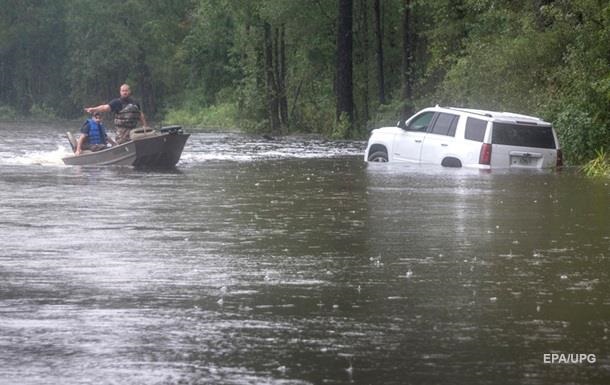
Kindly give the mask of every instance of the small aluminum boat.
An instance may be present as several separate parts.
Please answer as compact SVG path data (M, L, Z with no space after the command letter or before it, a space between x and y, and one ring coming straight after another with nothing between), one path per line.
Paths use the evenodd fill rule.
M132 140L125 143L98 151L84 151L79 155L71 155L62 159L66 165L125 165L140 168L173 168L179 160L186 142L190 134L183 133L181 126L169 126L162 128L159 132L149 129L135 129L130 133ZM67 133L68 138L74 151L75 142L71 134Z

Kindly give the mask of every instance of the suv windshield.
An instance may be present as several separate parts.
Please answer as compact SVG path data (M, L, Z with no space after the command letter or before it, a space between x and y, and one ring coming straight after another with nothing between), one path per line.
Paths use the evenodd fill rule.
M553 134L552 127L548 126L527 125L521 124L498 123L493 123L492 143L497 144L517 146L543 148L556 148Z

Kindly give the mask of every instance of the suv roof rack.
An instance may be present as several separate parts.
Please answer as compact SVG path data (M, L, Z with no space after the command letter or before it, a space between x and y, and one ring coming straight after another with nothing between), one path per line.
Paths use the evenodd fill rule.
M465 108L451 107L441 107L444 108L450 109L452 110L465 112L484 116L492 118L493 116L492 112L490 111L474 109Z
M487 117L489 118L507 121L515 122L521 124L549 124L538 117L515 113L509 112L505 112L484 110L476 109L453 107L444 107L437 105L437 107L457 111L469 113Z

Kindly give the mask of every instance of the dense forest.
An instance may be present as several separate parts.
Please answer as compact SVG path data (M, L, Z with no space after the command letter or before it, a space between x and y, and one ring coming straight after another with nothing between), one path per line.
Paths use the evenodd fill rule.
M150 118L197 126L238 127L245 131L285 134L293 132L314 132L337 138L365 138L368 129L392 122L422 107L438 104L519 112L540 116L556 124L567 159L573 163L585 162L610 147L610 2L602 0L177 0L0 0L0 119L24 116L71 118L82 116L82 106L98 104L118 95L119 84L128 82Z

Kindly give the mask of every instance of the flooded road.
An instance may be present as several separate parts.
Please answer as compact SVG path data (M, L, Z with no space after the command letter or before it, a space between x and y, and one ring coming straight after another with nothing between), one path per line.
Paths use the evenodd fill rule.
M584 384L608 384L610 376L610 181L583 178L572 171L531 173L491 172L363 163L363 142L331 142L305 137L271 141L235 134L192 134L176 172L145 172L119 167L63 167L61 160L69 151L60 126L0 124L0 384ZM586 354L588 358L577 363L547 362L554 355Z

